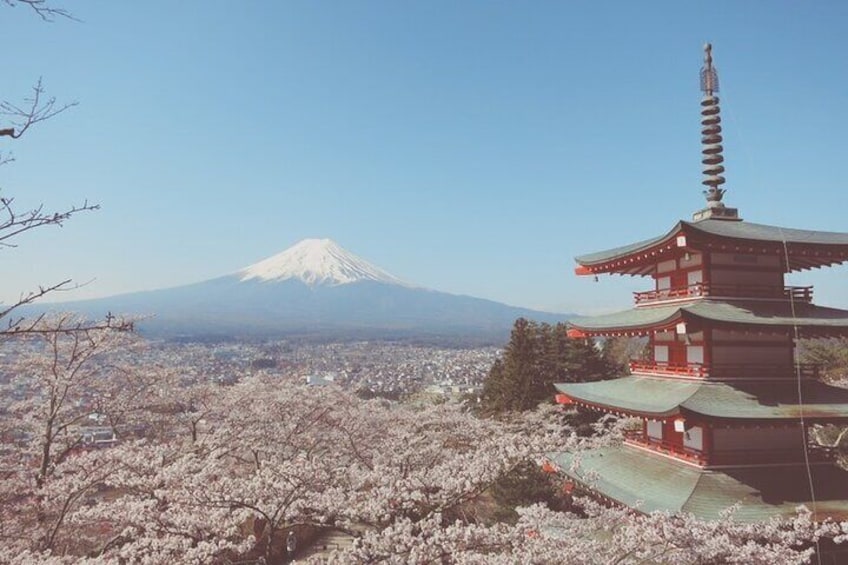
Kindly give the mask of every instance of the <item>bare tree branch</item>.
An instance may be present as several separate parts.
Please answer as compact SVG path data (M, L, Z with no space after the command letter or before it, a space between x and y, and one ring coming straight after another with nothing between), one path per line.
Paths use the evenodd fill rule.
M17 247L10 239L26 231L47 225L62 226L64 221L79 212L97 210L100 206L90 204L86 201L81 205L72 207L63 211L49 213L43 211L43 206L21 213L16 212L13 206L14 199L0 197L0 250L4 247ZM0 330L0 337L21 334L41 334L47 332L42 323L43 315L27 321L23 316L10 317L10 313L23 306L32 303L50 293L74 290L83 285L73 283L70 279L46 286L39 286L37 290L22 293L18 300L9 306L0 305L0 320L6 320ZM132 328L132 324L117 323L111 317L95 324L79 324L76 330L110 328L123 330Z
M8 241L10 239L32 229L46 225L56 225L61 227L64 221L68 219L73 215L82 212L98 210L100 206L84 201L82 205L72 207L63 211L51 212L44 212L43 206L21 213L15 211L13 207L14 198L0 197L0 247L17 247Z
M22 295L17 302L0 310L0 320L6 319L4 327L0 327L0 338L16 335L41 335L53 333L87 332L97 330L111 329L119 331L134 331L134 321L113 316L110 311L103 319L93 321L85 321L64 316L59 318L59 323L54 322L50 324L45 323L46 315L42 313L28 320L25 316L10 317L10 314L18 308L31 303L52 292L65 292L77 289L85 285L75 284L69 279L50 286L37 288L39 289Z
M78 104L76 101L62 105L58 105L55 97L44 98L44 88L40 77L32 89L30 97L24 99L24 103L19 105L6 101L0 102L0 115L5 116L11 121L11 127L0 129L0 137L5 136L15 139L20 137L33 125L48 119ZM10 0L2 0L7 2Z
M17 247L10 240L26 231L47 225L56 225L61 227L66 220L76 213L97 210L100 206L90 204L86 201L81 205L57 212L43 212L43 205L19 214L13 207L14 198L0 198L0 250L4 247ZM0 328L0 336L22 333L43 333L43 328L36 330L40 326L41 316L27 322L21 317L9 318L10 314L19 307L32 303L50 293L74 290L83 285L73 283L70 279L46 286L39 286L37 290L22 294L14 304L4 307L0 304L0 320L6 319L5 328Z
M67 314L63 315L58 318L48 317L45 313L30 319L20 317L16 319L10 319L0 331L0 338L16 336L46 336L62 334L70 335L74 334L85 335L91 332L106 330L112 330L120 332L134 332L134 320L116 316L110 312L102 319L90 320ZM5 312L9 312L22 304L16 304Z
M30 319L17 315L16 309L30 304L50 293L72 290L79 287L69 279L49 286L39 286L37 290L21 294L18 300L10 306L0 305L0 338L22 335L40 335L81 334L95 330L110 329L125 331L133 329L133 322L116 318L109 313L104 320L92 321L63 317L58 322L50 321L42 314ZM40 77L28 97L24 98L21 104L0 100L0 119L6 123L0 124L0 137L19 138L32 126L53 117L78 104L76 101L58 105L56 97L47 97ZM17 246L11 240L24 232L46 225L62 226L64 221L77 213L99 209L99 205L84 202L61 211L45 212L43 205L20 213L13 208L14 198L0 197L0 248ZM52 21L58 17L76 20L70 12L57 6L55 0L0 0L0 6L31 8L43 21ZM14 160L13 155L0 153L0 166Z
M14 304L0 311L0 320L6 317L14 310L19 307L33 302L47 294L53 291L58 291L67 289L71 282L69 279L47 287L41 287L41 285L37 291L32 291L26 294L22 294L18 301ZM19 324L22 320L21 318L16 322L9 321L9 327Z
M53 21L55 17L61 17L73 20L78 20L70 12L62 8L55 7L51 4L51 0L2 0L3 3L10 7L15 7L20 5L29 7L45 21Z

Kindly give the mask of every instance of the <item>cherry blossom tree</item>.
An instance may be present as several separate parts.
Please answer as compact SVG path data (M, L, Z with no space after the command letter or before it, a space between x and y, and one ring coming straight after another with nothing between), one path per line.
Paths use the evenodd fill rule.
M108 426L117 433L127 433L136 413L151 407L157 392L157 373L148 368L143 372L134 369L132 359L143 347L143 342L132 334L101 329L79 329L80 324L71 314L43 319L35 329L45 328L44 332L36 332L35 336L8 347L15 359L11 368L14 375L4 388L13 390L14 396L24 396L8 405L6 421L15 426L20 436L33 439L26 444L37 464L36 482L40 486L56 466L84 441L75 430L81 426L97 424Z
M96 434L104 435L108 444L142 430L153 408L163 403L165 378L169 373L150 365L139 371L135 361L145 344L136 335L107 328L85 328L71 315L40 320L33 333L3 342L4 363L0 388L0 468L3 480L0 489L0 512L3 518L0 538L11 547L23 546L40 550L54 550L67 516L101 485L112 468L79 466L79 452L95 447ZM48 329L40 332L41 323Z
M203 420L195 422L191 435L178 425L156 437L124 443L118 447L62 457L50 466L49 480L35 481L33 491L38 497L20 501L16 511L23 511L27 505L46 508L39 514L53 518L40 539L16 544L18 551L42 552L42 557L72 550L75 556L92 555L102 558L133 555L159 561L197 559L203 562L251 551L272 563L281 557L283 533L302 526L368 527L384 528L401 519L422 520L436 512L458 515L460 506L480 496L501 473L529 457L541 457L545 451L575 442L568 430L543 418L502 423L476 418L460 407L405 407L378 400L364 401L335 387L309 388L287 379L257 377L229 387L218 387L218 396L209 397ZM93 491L110 493L104 497L92 496ZM68 540L69 530L74 532L73 544Z
M421 518L436 512L451 512L482 493L502 472L530 456L541 457L544 451L571 442L570 434L553 433L543 421L504 424L475 418L461 408L444 406L413 409L378 400L364 401L337 388L309 388L285 379L253 378L231 387L222 387L217 410L208 410L203 423L189 436L183 434L174 442L133 446L135 465L106 479L109 488L127 493L114 503L79 512L76 516L124 516L114 530L144 532L138 539L127 539L120 550L138 546L150 551L146 537L162 540L175 535L199 544L229 538L232 544L215 546L218 551L243 549L232 533L249 525L258 551L270 562L280 557L283 532L302 526L385 527L401 517ZM188 520L186 516L216 514L215 521ZM111 451L124 463L132 459L125 449ZM526 435L528 426L537 430L536 436Z

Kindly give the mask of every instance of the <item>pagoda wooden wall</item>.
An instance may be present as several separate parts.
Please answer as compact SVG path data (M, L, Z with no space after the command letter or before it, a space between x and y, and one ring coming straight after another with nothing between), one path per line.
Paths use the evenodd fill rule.
M711 253L708 257L708 281L714 285L743 285L784 287L784 276L781 257L769 255L757 255L721 253Z

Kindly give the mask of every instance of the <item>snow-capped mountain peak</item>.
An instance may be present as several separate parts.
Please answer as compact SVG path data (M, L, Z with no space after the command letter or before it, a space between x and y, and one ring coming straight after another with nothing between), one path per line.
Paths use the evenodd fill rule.
M335 286L361 281L370 281L411 286L343 248L330 239L305 239L280 253L242 269L238 274L241 281L255 280L271 282L278 282L290 279L298 279L309 285L320 285Z

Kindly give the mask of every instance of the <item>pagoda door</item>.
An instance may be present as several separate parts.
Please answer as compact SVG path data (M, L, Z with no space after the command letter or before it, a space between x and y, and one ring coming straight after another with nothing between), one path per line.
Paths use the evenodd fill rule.
M680 271L675 272L671 273L671 281L670 281L672 289L681 289L687 287L689 283L687 273Z
M669 357L668 361L670 366L677 367L682 367L687 365L687 352L685 343L679 342L672 342L669 347Z

